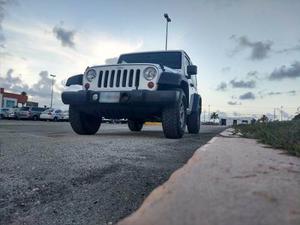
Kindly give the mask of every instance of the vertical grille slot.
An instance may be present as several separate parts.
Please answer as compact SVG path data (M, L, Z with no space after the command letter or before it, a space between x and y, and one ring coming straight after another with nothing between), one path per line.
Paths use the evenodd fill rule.
M126 87L127 74L127 70L125 69L123 72L122 86L122 87Z
M136 72L135 81L135 87L138 88L139 87L140 77L140 72L139 68Z
M114 85L112 84L114 84L115 70L112 70L111 72L110 81L110 85L108 86L113 87Z
M135 70L131 69L129 75L129 79L128 86L131 87L133 86L133 81L134 71Z
M106 88L108 84L108 80L109 72L107 69L105 72L104 83L103 87L105 87Z
M120 87L120 82L121 74L121 70L118 70L117 72L116 83L116 87Z
M100 71L99 76L98 83L98 87L101 87L102 86L103 72L104 71Z

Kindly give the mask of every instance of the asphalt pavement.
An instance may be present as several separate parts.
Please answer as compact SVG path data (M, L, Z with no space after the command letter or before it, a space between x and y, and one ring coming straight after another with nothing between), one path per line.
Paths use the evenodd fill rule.
M197 150L187 164L174 172L166 183L153 190L137 211L122 221L117 225L155 225L159 224L168 225L300 225L300 158L289 155L285 151L274 149L259 143L254 139L241 138L240 136L233 134L233 130L228 129L212 139L209 143Z
M74 134L68 122L10 121L0 120L0 224L44 224L113 224L125 217L137 209L152 190L167 180L174 171L184 165L193 154L197 148L206 143L225 128L220 127L202 126L200 135L185 134L184 138L177 140L165 139L162 132L161 126L146 126L142 132L135 133L128 130L127 125L102 124L98 134L91 136L81 136Z

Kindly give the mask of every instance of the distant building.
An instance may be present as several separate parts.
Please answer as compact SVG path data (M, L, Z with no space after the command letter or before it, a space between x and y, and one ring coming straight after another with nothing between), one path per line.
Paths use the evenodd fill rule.
M26 106L31 107L38 107L39 103L38 105L38 102L27 101L26 104Z
M12 108L18 106L22 106L27 103L28 97L27 95L17 94L13 93L5 92L4 88L0 88L0 108Z
M241 124L251 124L251 122L255 119L252 117L222 117L224 118L220 118L219 120L220 125L227 126L229 126Z

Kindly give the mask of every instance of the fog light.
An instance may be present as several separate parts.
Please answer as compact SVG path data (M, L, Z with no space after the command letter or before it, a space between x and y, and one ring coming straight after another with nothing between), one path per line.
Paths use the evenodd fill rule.
M90 84L88 83L87 82L84 86L87 91L90 87Z
M98 93L97 95L96 93L92 95L92 99L93 101L97 101L98 99Z
M148 82L148 88L152 89L154 87L154 83L152 82Z

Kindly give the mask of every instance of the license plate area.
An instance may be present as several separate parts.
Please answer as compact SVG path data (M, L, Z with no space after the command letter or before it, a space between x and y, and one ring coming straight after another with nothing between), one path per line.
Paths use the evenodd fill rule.
M102 92L100 95L99 102L102 103L118 103L120 99L120 92Z

